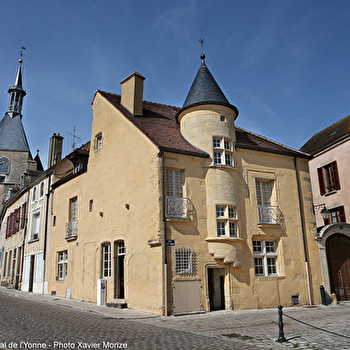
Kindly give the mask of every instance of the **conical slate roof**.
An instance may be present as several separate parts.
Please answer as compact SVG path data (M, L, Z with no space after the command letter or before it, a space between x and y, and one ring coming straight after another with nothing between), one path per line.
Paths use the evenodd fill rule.
M205 56L203 53L201 56L202 62L200 67L190 89L188 94L182 107L182 111L183 110L193 105L204 104L218 104L225 105L234 110L238 117L238 111L236 107L230 104L226 97L215 80L205 63Z

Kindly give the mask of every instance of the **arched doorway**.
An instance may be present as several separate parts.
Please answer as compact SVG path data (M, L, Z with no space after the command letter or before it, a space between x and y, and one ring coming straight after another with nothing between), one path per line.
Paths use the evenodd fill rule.
M338 300L350 300L350 238L340 233L336 233L328 237L326 244L327 261L328 265L331 292L336 294Z

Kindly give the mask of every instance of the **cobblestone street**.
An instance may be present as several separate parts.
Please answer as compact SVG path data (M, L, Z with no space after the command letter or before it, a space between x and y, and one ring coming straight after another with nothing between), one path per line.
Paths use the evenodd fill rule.
M24 349L43 348L73 348L78 349L91 348L100 349L107 348L148 349L285 349L293 348L304 349L350 349L350 303L327 306L284 308L284 329L287 342L277 344L278 332L278 309L255 310L221 311L211 313L173 317L161 317L126 309L113 309L67 299L8 290L1 287L0 292L0 348L20 348Z

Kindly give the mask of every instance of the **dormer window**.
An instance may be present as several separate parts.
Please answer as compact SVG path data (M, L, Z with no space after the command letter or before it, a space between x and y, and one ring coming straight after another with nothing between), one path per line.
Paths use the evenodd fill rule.
M213 147L214 165L223 165L232 166L232 143L230 139L221 137L214 137L213 140Z

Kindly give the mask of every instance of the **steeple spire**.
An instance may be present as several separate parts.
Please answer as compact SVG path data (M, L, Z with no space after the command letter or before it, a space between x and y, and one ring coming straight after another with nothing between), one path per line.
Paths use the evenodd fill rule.
M21 65L23 61L20 57L19 61L19 65L14 85L9 88L8 92L10 95L7 113L8 114L13 118L14 116L19 115L22 117L21 110L22 112L23 98L26 94L25 90L23 89L22 82L22 69Z

